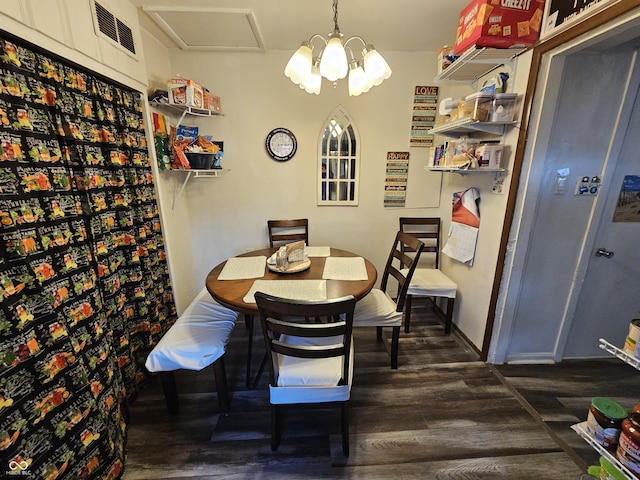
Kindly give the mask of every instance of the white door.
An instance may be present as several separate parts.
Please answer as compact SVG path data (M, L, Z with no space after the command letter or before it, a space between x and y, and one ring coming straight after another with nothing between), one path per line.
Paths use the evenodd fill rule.
M608 355L598 348L598 338L605 338L612 343L622 347L631 319L640 318L640 193L632 191L624 194L619 206L620 193L626 176L627 182L640 179L640 100L637 91L628 96L628 103L632 110L628 128L620 128L620 143L613 148L619 148L619 154L605 170L605 175L611 178L604 182L605 188L601 191L599 201L605 202L598 222L594 222L595 236L590 251L585 252L587 267L582 287L578 296L575 313L564 350L563 358L575 358ZM616 218L627 221L614 221L614 213Z

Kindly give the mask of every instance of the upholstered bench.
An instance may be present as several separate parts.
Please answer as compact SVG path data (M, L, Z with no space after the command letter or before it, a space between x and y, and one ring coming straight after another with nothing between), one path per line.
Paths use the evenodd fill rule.
M145 365L150 372L159 372L169 415L174 415L178 413L179 401L173 371L181 369L200 370L213 364L219 406L222 411L228 411L229 405L226 377L223 358L230 335L238 315L237 313L216 303L204 287L183 313L165 334L147 357Z

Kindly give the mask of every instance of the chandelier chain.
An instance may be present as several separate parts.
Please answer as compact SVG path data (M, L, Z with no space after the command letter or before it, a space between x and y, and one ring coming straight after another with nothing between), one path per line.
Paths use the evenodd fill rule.
M333 19L334 23L334 27L335 31L340 31L338 24L338 0L333 0L333 7L334 15Z

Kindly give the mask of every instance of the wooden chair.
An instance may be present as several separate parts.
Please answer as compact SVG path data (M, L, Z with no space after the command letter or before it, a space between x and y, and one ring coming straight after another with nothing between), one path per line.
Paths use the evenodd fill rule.
M194 370L201 370L213 364L219 406L220 410L225 412L229 410L229 402L226 375L223 358L230 335L235 325L238 313L216 303L204 287L179 318L164 335L147 357L145 367L151 372L159 372L169 415L178 414L179 402L173 371L181 369Z
M430 298L434 311L444 318L446 335L451 332L453 312L457 290L457 284L439 270L440 236L440 218L400 217L400 230L415 236L424 241L425 245L424 251L434 255L423 255L422 260L426 257L430 262L420 262L414 274L408 290L406 304L405 333L410 333L410 316L413 296ZM447 298L446 312L442 311L437 301L438 297Z
M397 369L398 363L398 349L400 329L403 319L403 312L409 286L424 246L423 242L416 237L412 235L398 231L381 279L380 289L374 289L356 304L354 327L377 326L377 339L382 340L382 327L392 327L391 358L391 369ZM394 277L399 287L395 301L387 292L389 285L389 277ZM411 255L404 252L411 251Z
M352 331L355 302L354 296L331 299L321 303L290 300L271 296L258 291L255 296L264 336L270 374L269 389L271 409L271 448L275 451L279 446L281 435L281 405L335 402L341 403L342 445L344 454L349 456L349 404L353 367L353 354Z
M268 225L269 243L269 247L279 246L285 243L289 243L295 241L304 240L307 245L309 244L308 229L308 219L297 219L295 220L268 220L267 225Z

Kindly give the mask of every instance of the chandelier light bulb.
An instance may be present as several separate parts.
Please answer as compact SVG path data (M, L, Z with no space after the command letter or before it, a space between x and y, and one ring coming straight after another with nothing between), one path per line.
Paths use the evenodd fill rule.
M368 91L368 81L365 73L360 63L356 61L355 67L351 68L348 81L349 91L349 96L357 96L366 91Z
M331 82L344 78L347 74L348 70L348 62L346 53L341 40L341 35L334 32L331 36L321 55L320 68L321 75Z
M384 80L389 78L392 72L388 64L380 54L375 49L372 44L365 47L367 51L364 57L364 70L374 86L380 85Z
M322 81L322 77L320 73L319 65L313 65L310 73L304 83L305 85L305 90L307 93L311 93L319 95L321 88Z
M284 72L287 77L291 79L294 83L299 84L311 73L312 61L312 51L309 42L304 42L292 56L286 66Z

